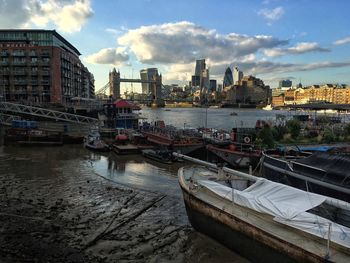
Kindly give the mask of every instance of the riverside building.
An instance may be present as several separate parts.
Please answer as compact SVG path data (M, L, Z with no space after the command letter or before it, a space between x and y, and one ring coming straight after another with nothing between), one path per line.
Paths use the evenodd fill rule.
M280 94L274 94L272 98L273 106L278 106L300 104L315 103L319 102L323 103L344 104L350 104L350 87L344 86L338 86L334 84L326 84L324 85L313 85L308 87L302 88L293 88L286 90ZM283 101L280 100L283 99Z
M94 77L89 71L81 62L79 58L80 52L70 43L54 30L34 30L21 29L17 30L0 30L0 99L8 101L18 102L30 104L39 104L53 103L65 105L77 99L90 99L94 98Z

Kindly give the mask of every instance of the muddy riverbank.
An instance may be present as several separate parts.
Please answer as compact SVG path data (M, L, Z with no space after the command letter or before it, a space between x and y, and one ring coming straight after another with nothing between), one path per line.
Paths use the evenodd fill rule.
M107 175L96 172L95 162L91 154L80 146L65 146L53 148L38 148L0 147L0 262L218 262L244 262L246 261L214 241L198 233L189 225L182 200L174 195L168 195L162 191L144 189L140 186L134 188L129 185L119 184ZM170 170L165 176L176 177ZM121 176L127 177L129 173L125 172Z

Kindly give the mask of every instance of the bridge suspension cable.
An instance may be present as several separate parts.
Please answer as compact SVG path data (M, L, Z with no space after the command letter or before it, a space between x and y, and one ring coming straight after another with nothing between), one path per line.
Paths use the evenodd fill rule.
M105 94L107 90L110 86L110 83L109 82L106 84L101 88L99 89L95 92L95 95L100 95Z

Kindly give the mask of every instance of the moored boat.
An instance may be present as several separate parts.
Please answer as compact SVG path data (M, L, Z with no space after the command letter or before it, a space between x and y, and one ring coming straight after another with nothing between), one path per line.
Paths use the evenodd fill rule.
M320 195L307 192L288 186L225 168L219 169L217 173L202 167L194 167L181 168L178 173L180 186L182 190L187 213L192 226L197 230L217 240L252 261L259 262L349 262L350 258L350 228L311 212L324 204L332 205L338 209L350 211L350 204L342 201ZM207 163L212 169L213 164ZM201 161L197 163L205 163Z
M173 157L172 152L166 150L162 150L144 149L146 150L142 150L142 155L146 157L147 158L160 162L166 164L172 164L175 158Z
M20 145L31 146L46 146L63 145L62 133L58 132L50 132L42 130L35 128L36 129L26 128L10 128L5 131L4 140L5 144L16 143Z
M227 132L223 130L210 129L206 128L200 128L199 131L202 135L203 140L207 143L210 144L221 146L223 146L228 145L232 143L232 139L231 135Z
M158 146L168 148L168 150L182 153L183 154L187 154L204 147L203 141L199 134L195 134L191 129L187 129L179 130L174 127L170 126L165 126L164 121L158 121L155 126L146 125L142 127L142 134L146 137L148 141Z
M273 108L271 104L270 104L266 105L266 106L261 109L263 110L267 110L268 111L273 110Z
M265 151L261 161L261 176L266 177L267 179L282 183L308 191L325 195L346 201L350 201L350 175L349 171L350 163L350 154L339 152L314 152L313 154L295 151L293 155L274 151Z
M199 149L203 147L205 145L199 140L193 140L189 138L185 138L175 139L170 138L161 134L157 134L152 132L144 132L143 134L146 136L148 141L160 146L164 146L169 148L170 150L183 153L183 154L187 154Z
M100 134L96 131L89 133L84 139L84 147L91 150L96 151L104 152L109 151L109 147L101 138Z
M208 150L235 168L246 168L250 166L255 168L258 163L261 156L261 150L254 150L249 144L248 147L242 144L234 144L232 143L224 147L215 145L207 145L207 150Z

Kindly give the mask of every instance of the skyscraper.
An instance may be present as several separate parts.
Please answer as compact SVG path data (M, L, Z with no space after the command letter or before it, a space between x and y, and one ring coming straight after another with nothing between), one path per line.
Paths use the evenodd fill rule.
M223 87L227 87L232 85L233 83L233 78L232 69L231 71L230 67L228 67L225 72L223 83Z
M210 92L216 91L217 89L217 81L213 79L211 79L210 82Z
M195 75L196 76L200 76L202 71L206 68L206 66L205 59L199 59L201 60L196 60Z
M196 86L197 87L201 86L201 78L203 70L205 70L206 66L205 59L199 59L201 60L196 60L195 73L192 77L191 79L192 83L192 86Z
M145 81L149 81L153 80L157 75L158 77L158 69L156 68L146 68L148 69L144 69L140 70L140 74L141 80ZM142 93L145 94L149 94L153 92L151 83L142 83Z
M292 81L288 79L287 80L283 80L279 81L279 88L285 88L289 87L288 88L292 87Z
M238 85L241 80L242 80L243 76L243 72L241 70L240 72L237 66L234 68L233 75L234 84Z

